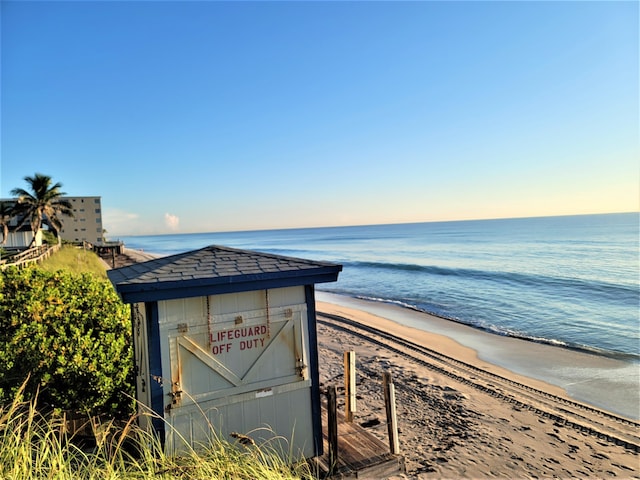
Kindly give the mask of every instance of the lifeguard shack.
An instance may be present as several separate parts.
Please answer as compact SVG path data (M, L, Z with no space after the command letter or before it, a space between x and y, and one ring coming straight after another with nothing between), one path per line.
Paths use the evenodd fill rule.
M337 281L341 265L210 245L198 250L152 260L108 271L108 276L125 303L131 304L133 329L137 398L143 409L151 410L154 415L141 415L141 421L147 426L152 425L170 453L207 443L214 437L230 440L239 434L257 442L284 442L282 451L309 458L322 454L322 435L314 287L316 283Z

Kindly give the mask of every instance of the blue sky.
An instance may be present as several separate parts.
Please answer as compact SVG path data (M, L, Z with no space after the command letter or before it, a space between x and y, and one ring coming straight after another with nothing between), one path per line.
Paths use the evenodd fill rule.
M640 210L638 18L638 2L61 2L1 2L2 49L0 197L25 184L22 177L38 172L53 176L69 195L101 195L104 222L110 235L221 231L633 211Z

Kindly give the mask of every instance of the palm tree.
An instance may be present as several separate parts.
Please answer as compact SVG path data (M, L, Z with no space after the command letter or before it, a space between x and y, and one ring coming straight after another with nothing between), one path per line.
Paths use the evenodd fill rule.
M13 202L3 201L5 202L0 202L0 226L2 230L3 237L0 245L4 245L7 243L9 231L9 223L13 215Z
M51 229L60 242L58 233L63 225L58 217L59 213L73 217L72 204L61 197L66 194L60 191L62 184L58 183L52 184L51 177L38 173L32 177L23 177L30 186L32 193L20 188L12 189L11 194L18 197L14 209L14 213L23 217L20 223L19 227L30 221L33 237L29 249L35 242L37 234L40 230L44 220Z

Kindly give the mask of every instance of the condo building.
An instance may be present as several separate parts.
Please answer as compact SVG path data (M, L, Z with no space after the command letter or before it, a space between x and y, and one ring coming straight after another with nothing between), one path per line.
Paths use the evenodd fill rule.
M63 240L74 242L80 242L84 241L93 244L100 244L104 242L103 233L101 197L97 196L67 197L62 197L71 203L74 217L61 216L62 228L60 235Z

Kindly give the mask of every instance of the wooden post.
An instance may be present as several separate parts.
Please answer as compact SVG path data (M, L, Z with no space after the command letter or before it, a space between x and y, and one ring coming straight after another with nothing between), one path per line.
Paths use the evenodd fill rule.
M390 448L390 454L399 454L400 450L399 445L397 419L395 401L395 387L392 380L391 374L388 372L383 372L383 386L385 401L385 405Z
M338 460L338 439L337 416L337 389L335 385L330 385L327 390L328 404L328 424L327 428L329 449L329 463L330 473L332 472Z
M356 412L356 378L355 355L355 351L351 351L347 352L344 352L344 374L345 396L345 421L350 423L353 422L353 413Z

